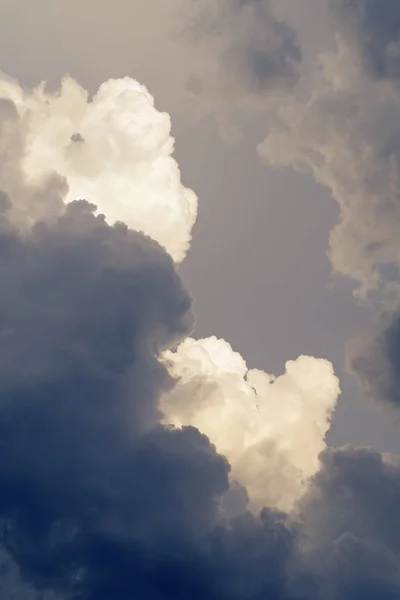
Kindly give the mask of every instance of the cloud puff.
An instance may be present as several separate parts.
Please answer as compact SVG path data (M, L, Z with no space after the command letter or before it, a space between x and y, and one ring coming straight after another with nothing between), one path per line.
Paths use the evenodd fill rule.
M6 155L0 170L0 188L12 197L16 223L31 224L35 219L52 216L59 213L62 203L82 199L95 202L100 212L105 214L108 222L123 221L136 230L141 230L163 245L177 262L183 259L189 246L191 230L197 215L197 199L194 192L182 186L179 168L172 156L174 141L170 134L171 125L169 116L156 110L153 99L144 86L129 78L106 81L92 98L73 78L64 77L60 90L54 93L47 92L44 85L32 90L24 90L14 81L4 77L0 79L0 125L2 133L1 147ZM50 193L57 198L45 202ZM43 195L44 186L50 187L50 191ZM30 190L27 198L27 192L21 193L24 186Z
M400 262L400 248L397 234L400 222L399 147L400 97L391 68L387 68L385 76L377 77L359 58L360 30L363 26L362 40L368 40L369 53L374 52L378 62L385 30L388 38L393 34L388 23L395 23L398 18L397 3L388 2L375 20L376 2L337 2L336 10L341 12L343 19L338 21L338 51L321 55L312 91L305 102L294 99L279 107L277 119L265 141L259 146L259 152L267 164L274 166L291 166L300 171L312 174L316 181L329 188L340 207L340 221L331 233L330 256L335 270L357 280L363 292L376 287L380 281L382 265Z
M163 396L160 406L166 422L180 426L189 424L197 427L209 437L219 451L229 459L232 469L232 478L239 481L246 489L253 509L271 506L288 510L305 491L308 479L319 469L318 456L325 447L324 440L340 390L330 362L305 356L286 363L286 372L278 377L256 370L249 370L244 360L226 341L213 338L198 340L188 338L173 352L167 352L165 356L171 375L177 378L177 383L169 393Z

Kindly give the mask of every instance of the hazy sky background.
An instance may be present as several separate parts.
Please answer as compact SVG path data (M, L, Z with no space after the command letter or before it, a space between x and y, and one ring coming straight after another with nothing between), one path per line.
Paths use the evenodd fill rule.
M341 381L342 394L329 437L330 444L354 443L377 446L381 450L400 451L400 441L391 420L369 407L344 369L344 343L371 320L367 307L359 307L351 295L351 283L333 277L330 262L326 255L330 232L338 216L338 209L328 192L308 177L286 170L274 171L263 165L255 149L268 129L263 113L242 120L242 135L238 143L229 143L220 138L217 122L210 116L196 117L196 109L185 89L185 79L191 58L183 51L178 33L171 33L169 18L174 17L179 31L179 1L168 3L122 0L107 4L92 1L43 0L34 3L29 0L0 0L0 46L1 68L28 87L44 79L55 87L64 73L70 73L92 92L106 78L128 75L144 83L155 97L157 108L170 112L176 143L176 155L185 184L194 189L199 197L199 215L190 252L180 269L184 280L195 299L196 336L218 335L225 338L242 354L250 366L276 373L283 372L285 361L301 354L325 357L332 361ZM331 48L334 42L323 0L275 0L274 4L278 13L297 29L304 56L300 88L306 90L317 51ZM153 18L156 6L158 18Z

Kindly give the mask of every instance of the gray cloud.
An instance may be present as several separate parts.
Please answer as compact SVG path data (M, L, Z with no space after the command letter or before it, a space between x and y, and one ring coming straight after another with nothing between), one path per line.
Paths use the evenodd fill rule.
M54 218L61 213L63 206L63 198L68 190L68 186L63 178L54 173L50 173L35 184L26 182L21 169L21 165L26 148L26 125L23 118L18 113L15 103L10 98L0 97L0 189L4 203L5 195L10 199L9 214L13 221L29 225L37 219L46 215L50 218ZM9 81L7 77L1 76L2 83L7 86Z
M193 72L188 82L188 88L194 95L203 96L206 102L214 101L216 110L222 112L237 108L266 108L280 96L293 88L299 76L299 66L302 56L296 33L287 23L277 19L272 10L268 0L225 0L217 4L206 0L189 9L193 14L185 28L187 42L191 44L194 51Z
M338 37L337 51L321 54L308 99L304 102L294 98L279 106L276 122L272 125L268 136L258 149L269 166L289 166L313 176L317 182L329 188L340 207L339 222L332 232L330 242L330 256L335 270L358 281L363 292L377 287L382 277L382 267L393 263L397 272L400 258L398 231L400 222L399 147L400 97L396 83L395 65L400 66L400 56L391 55L391 67L384 68L384 75L379 76L360 59L360 46L368 41L368 53L375 56L377 63L382 60L383 46L395 35L392 28L399 18L398 3L387 2L375 20L376 2L333 2L336 13L343 18L335 20Z
M330 6L333 14L337 20L341 33L349 44L353 46L359 54L365 69L370 77L378 79L392 79L397 80L400 76L400 6L397 0L387 0L383 2L379 0L330 0Z
M83 201L67 205L64 213L53 225L38 223L22 237L9 226L5 214L0 239L0 277L3 282L0 301L0 334L2 341L0 356L0 371L4 384L28 389L34 381L50 385L52 375L65 378L84 371L91 376L95 386L99 374L99 392L103 375L105 384L125 390L133 368L154 375L147 406L141 406L150 414L154 411L158 385L164 385L168 377L156 359L158 352L179 340L191 327L190 299L175 272L172 260L157 244L142 234L128 230L124 224L109 227L102 216L94 217L95 207Z
M347 350L347 358L350 371L357 377L360 387L369 398L388 407L400 408L400 314L396 311L381 316L381 317L371 330L350 341Z

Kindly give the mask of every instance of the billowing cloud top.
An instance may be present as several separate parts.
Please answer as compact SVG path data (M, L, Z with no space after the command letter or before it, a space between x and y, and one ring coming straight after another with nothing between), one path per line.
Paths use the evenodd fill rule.
M129 78L109 81L103 84L93 98L74 80L68 77L64 78L60 90L49 94L43 85L31 91L23 89L16 83L5 77L0 79L0 115L2 131L2 145L7 151L7 160L0 170L0 187L14 198L15 222L25 224L28 211L20 193L13 194L14 170L19 166L25 183L32 189L40 189L48 179L57 176L69 187L59 191L65 203L81 199L95 202L100 212L104 213L108 222L123 221L136 230L142 230L163 245L178 263L183 259L189 246L191 230L197 215L197 199L194 193L182 185L178 165L172 157L174 142L170 135L171 124L169 116L156 110L153 99L144 86ZM35 211L30 200L28 221L49 216L55 210L42 203Z
M171 391L163 396L160 405L167 423L171 422L178 426L192 424L207 434L218 450L229 459L232 469L231 476L246 488L252 508L258 510L266 505L289 511L304 493L309 479L319 468L318 456L325 447L324 440L340 389L330 362L305 356L286 364L286 373L277 378L259 370L249 370L244 360L226 341L213 338L195 340L188 338L173 352L166 352L166 358L170 373L177 378L177 383Z

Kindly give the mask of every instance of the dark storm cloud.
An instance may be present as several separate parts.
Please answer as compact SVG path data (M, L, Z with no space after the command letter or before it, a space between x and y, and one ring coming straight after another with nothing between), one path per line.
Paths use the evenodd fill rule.
M377 79L400 79L400 3L396 0L330 0L333 15L339 20L341 30L348 42L356 45L362 59L364 67L370 76Z
M364 393L377 402L381 402L389 407L400 408L400 313L396 312L389 314L383 315L374 327L368 332L349 342L347 351L348 355L348 364L351 371L357 378Z
M400 462L398 457L383 456L374 449L347 446L340 449L328 449L321 456L321 470L315 477L309 493L302 503L301 547L302 556L298 563L304 570L299 579L311 598L338 600L394 600L399 597L400 587L399 553L400 481Z
M5 213L0 223L0 511L1 568L8 575L4 597L43 598L44 590L53 590L58 597L98 600L114 598L255 598L257 594L279 592L285 584L286 561L291 547L291 532L284 516L267 511L259 518L244 516L227 529L219 519L218 501L228 489L229 464L194 427L180 430L158 426L157 399L173 383L158 358L159 352L187 334L191 321L190 300L181 283L170 257L152 240L121 225L111 227L93 213L94 207L83 201L69 205L55 224L39 223L22 236L10 227ZM265 561L273 567L264 573Z

